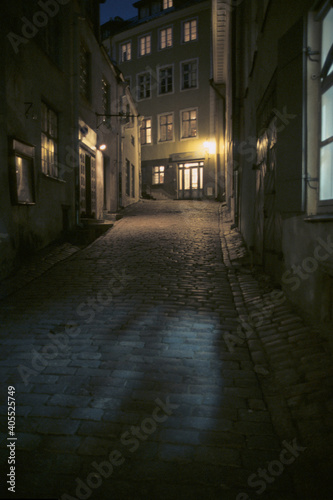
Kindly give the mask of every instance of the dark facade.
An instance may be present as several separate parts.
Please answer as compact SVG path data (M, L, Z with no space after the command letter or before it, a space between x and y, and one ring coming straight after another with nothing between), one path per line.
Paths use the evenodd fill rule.
M241 2L233 10L233 93L232 100L234 159L234 170L238 180L235 188L237 199L235 204L236 218L256 264L261 265L283 286L292 300L310 313L324 319L332 319L333 283L331 236L333 225L333 160L332 149L333 127L332 69L333 15L332 2L294 1L259 1Z

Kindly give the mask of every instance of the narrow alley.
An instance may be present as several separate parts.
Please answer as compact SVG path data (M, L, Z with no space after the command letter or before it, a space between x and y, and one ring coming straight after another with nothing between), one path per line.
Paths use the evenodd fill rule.
M143 499L222 499L327 500L332 498L333 435L332 348L320 332L313 328L263 282L258 283L247 265L240 265L241 250L220 204L212 201L151 201L145 200L128 207L123 218L110 230L86 248L70 256L0 302L1 380L1 469L9 474L7 420L7 386L15 399L16 409L14 452L16 463L15 494L5 485L0 498L128 500ZM263 315L258 322L252 321L255 313Z

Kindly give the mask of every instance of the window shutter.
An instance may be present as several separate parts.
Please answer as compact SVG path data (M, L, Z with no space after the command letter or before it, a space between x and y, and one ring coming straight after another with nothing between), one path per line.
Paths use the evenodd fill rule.
M303 211L303 143L302 127L303 123L303 84L303 42L304 24L302 18L278 41L278 64L277 87L277 129L278 133L277 142L277 191L276 196L277 208L282 214L299 213Z

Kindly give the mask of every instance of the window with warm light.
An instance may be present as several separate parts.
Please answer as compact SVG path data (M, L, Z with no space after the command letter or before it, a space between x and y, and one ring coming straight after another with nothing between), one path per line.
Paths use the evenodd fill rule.
M192 109L188 110L185 110L181 112L181 137L184 138L193 138L197 136L197 109Z
M127 42L120 45L120 61L123 62L130 61L131 59L131 42Z
M157 184L163 184L164 182L164 175L165 167L163 166L155 166L154 168L153 166L152 184L156 185Z
M173 41L173 32L172 27L167 27L169 28L164 28L160 30L160 42L159 46L161 50L165 49L166 48L172 47Z
M163 10L165 10L169 8L173 7L173 0L163 0Z
M142 122L141 128L140 131L140 135L141 145L145 145L153 143L152 142L152 122L151 118L145 118Z
M58 138L58 118L56 113L44 103L42 103L41 110L41 160L42 172L47 175L57 178L58 176L58 146L57 142Z
M324 201L333 200L333 9L331 6L322 20L321 61L321 126L320 149L320 188L319 197L320 201Z
M188 42L197 40L198 36L197 29L197 19L191 19L193 20L185 21L183 24L183 42Z
M147 55L151 53L151 35L146 35L139 38L139 55L142 56Z
M198 65L196 58L195 60L188 61L181 63L181 79L182 77L181 86L182 90L197 88L198 84L198 73L197 75Z

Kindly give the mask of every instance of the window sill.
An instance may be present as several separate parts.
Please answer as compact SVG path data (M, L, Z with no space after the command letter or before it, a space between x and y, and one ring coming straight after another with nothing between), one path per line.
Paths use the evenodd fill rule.
M44 173L43 171L41 174L42 178L43 177L50 180L58 182L62 184L66 184L66 181L62 179L55 177L52 176Z
M305 222L311 222L309 223L318 222L333 222L333 214L321 214L319 215L315 215L309 216L304 219Z

